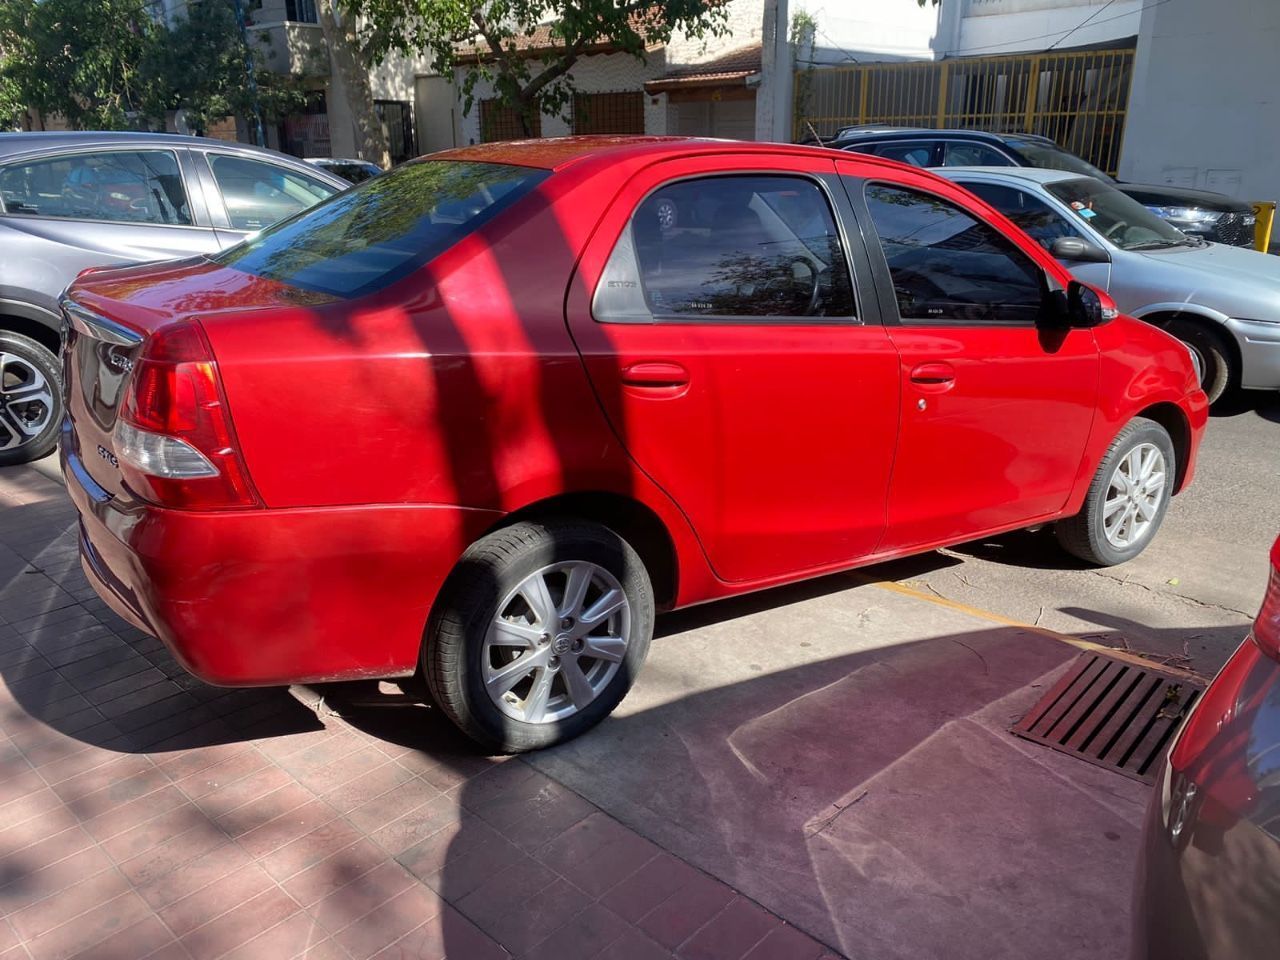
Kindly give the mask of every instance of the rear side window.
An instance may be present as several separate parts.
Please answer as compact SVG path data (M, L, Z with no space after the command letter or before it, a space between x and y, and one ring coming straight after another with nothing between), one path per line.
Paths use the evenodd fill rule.
M883 144L874 149L875 155L922 168L932 166L935 143L930 141L914 141L904 143L894 142Z
M926 193L874 183L867 186L864 196L891 275L901 321L908 323L1031 324L1039 317L1043 301L1045 278L1036 264L1003 235L948 201Z
M943 162L943 166L1012 166L1010 160L1003 154L991 147L980 143L959 141L946 142Z
M337 195L301 215L269 229L213 258L217 262L272 280L341 297L358 296L390 284L429 261L527 193L549 175L547 170L499 164L426 160L405 164Z
M853 317L854 305L848 265L830 206L818 184L805 178L782 176L723 176L678 181L656 189L637 207L604 272L593 307L594 317L603 322L650 322L656 319L695 319Z
M59 156L10 165L0 169L0 193L6 214L146 224L188 225L191 221L187 198L176 156L167 150L120 150Z
M214 177L222 194L231 227L237 230L259 230L287 217L306 209L336 192L333 186L279 165L239 156L211 154L209 160Z

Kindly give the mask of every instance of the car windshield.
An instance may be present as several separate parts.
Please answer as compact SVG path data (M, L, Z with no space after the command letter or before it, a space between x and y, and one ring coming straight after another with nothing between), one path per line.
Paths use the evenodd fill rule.
M1091 178L1080 178L1046 184L1047 191L1067 205L1077 216L1114 245L1125 250L1157 249L1165 247L1198 245L1195 241L1152 213L1144 206L1110 185Z
M432 259L532 190L550 174L545 170L503 164L435 160L411 162L336 195L302 213L251 236L242 243L210 258L215 262L276 281L341 297L356 297L392 283Z
M1022 139L1008 139L1007 143L1018 151L1031 166L1039 168L1059 170L1096 178L1108 183L1115 181L1104 172L1086 161L1054 144Z

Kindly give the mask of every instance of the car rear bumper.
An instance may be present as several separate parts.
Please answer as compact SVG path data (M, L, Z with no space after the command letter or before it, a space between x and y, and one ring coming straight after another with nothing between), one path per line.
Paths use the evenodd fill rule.
M403 675L415 671L427 616L438 589L465 547L501 517L499 513L436 505L360 506L200 513L122 504L97 485L65 443L62 456L68 491L79 512L82 566L98 594L127 621L163 640L185 669L208 683L237 686Z
M1226 326L1235 337L1239 345L1242 364L1240 386L1249 389L1280 389L1280 323L1232 318L1226 321Z

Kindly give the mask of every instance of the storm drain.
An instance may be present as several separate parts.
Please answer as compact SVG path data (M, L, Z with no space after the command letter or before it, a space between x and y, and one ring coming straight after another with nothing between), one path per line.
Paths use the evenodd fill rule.
M1011 730L1016 735L1150 784L1158 769L1156 763L1182 721L1203 690L1203 684L1188 677L1094 653L1081 653L1064 676Z

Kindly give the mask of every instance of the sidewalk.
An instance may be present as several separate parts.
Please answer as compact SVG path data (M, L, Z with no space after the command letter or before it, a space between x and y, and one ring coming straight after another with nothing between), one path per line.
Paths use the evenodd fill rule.
M57 482L29 468L0 470L0 922L0 960L347 957L749 960L984 960L1049 955L1058 960L1118 960L1126 954L1130 882L1147 788L1115 774L1012 738L1006 731L1078 652L1057 638L847 577L833 577L662 617L641 679L612 719L566 746L509 761L480 757L437 712L386 683L235 691L207 687L184 674L159 643L122 624L97 600L79 572L74 514Z
M58 484L29 467L0 470L0 921L0 960L286 958L599 958L646 960L650 958L818 958L825 948L722 883L661 849L521 760L483 759L435 712L369 684L335 686L324 691L228 690L207 687L184 674L159 643L122 623L96 598L79 571L74 513Z

